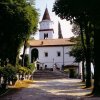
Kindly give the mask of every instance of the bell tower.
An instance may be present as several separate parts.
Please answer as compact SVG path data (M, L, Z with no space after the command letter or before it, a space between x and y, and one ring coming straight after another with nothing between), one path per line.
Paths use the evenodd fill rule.
M46 8L41 22L39 23L40 25L39 35L39 39L53 39L53 32L54 34L53 25L53 21L51 21L49 13L47 8Z

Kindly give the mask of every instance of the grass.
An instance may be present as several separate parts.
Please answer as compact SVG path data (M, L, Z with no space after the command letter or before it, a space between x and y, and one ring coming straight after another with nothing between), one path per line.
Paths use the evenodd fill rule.
M11 88L18 88L16 89L26 88L30 85L28 84L31 84L35 83L31 80L18 80L13 87L12 85Z
M7 87L9 88L4 91L0 92L0 95L4 94L3 95L3 96L13 94L24 88L29 88L27 87L31 84L34 84L34 81L32 80L17 80L14 86L12 86L12 85Z

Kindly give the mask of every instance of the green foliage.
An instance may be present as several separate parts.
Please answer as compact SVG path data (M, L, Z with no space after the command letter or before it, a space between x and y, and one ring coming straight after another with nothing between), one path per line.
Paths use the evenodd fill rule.
M18 67L17 65L17 73L22 74L31 74L32 72L33 71L26 67L23 67L19 65Z
M19 65L23 64L22 63L22 59L18 59L18 64L16 64L16 66Z
M79 62L82 61L83 57L83 50L81 46L77 46L73 47L69 54L71 54L69 55L75 57L75 62Z
M98 17L98 19L100 15L98 14L100 13L99 8L100 10L99 1L97 0L87 0L89 1L85 0L80 0L82 1L78 0L74 0L76 1L70 0L56 0L53 8L53 12L54 10L55 12L59 17L64 18L68 20L71 20L72 18L75 19L74 17L78 18L86 16L84 17L87 17L92 16L90 17L91 19L94 18Z
M79 35L80 33L80 25L79 24L75 22L75 23L72 24L72 31L74 35Z
M28 67L29 63L29 55L27 54L25 54L24 62L24 66L27 67Z
M25 54L24 61L24 66L27 67L28 67L29 63L29 55L27 54ZM20 59L19 62L20 65L22 65L22 59ZM23 55L20 56L23 58Z
M56 0L55 5L54 3L53 11L55 11L55 13L59 16L64 19L70 20L70 22L74 22L74 21L78 22L82 30L81 31L82 35L83 34L83 30L86 36L86 51L84 48L86 59L86 87L90 87L91 85L91 74L90 63L91 59L90 58L91 50L93 50L92 55L94 55L95 53L94 60L95 67L94 76L95 76L94 79L94 88L92 93L96 95L100 95L100 77L97 76L100 76L100 66L99 68L100 64L99 58L100 54L100 49L98 48L99 46L100 38L99 40L100 26L100 7L99 0ZM90 33L91 33L94 32L94 37L93 35L94 41L93 41L94 46L92 49L90 46Z
M18 71L16 72L21 74L25 72L25 68L20 65L18 65L17 67L16 65L17 70Z
M75 38L71 37L71 41L77 42L76 43L76 44L69 53L71 57L72 56L75 57L75 62L79 62L82 61L83 58L85 60L86 59L83 47L81 41L80 36L78 36ZM93 52L94 40L93 42L92 38L91 36L90 40L91 38L90 45L91 49L90 47L91 51L90 50L91 53L91 60L93 63L94 57L94 50ZM84 39L85 46L86 48L85 36Z
M0 49L0 58L4 61L7 59L5 58L9 58L10 63L14 65L16 64L16 60L18 56L20 48L22 45L24 41L25 40L29 38L30 34L35 33L36 29L37 29L38 19L38 14L35 8L28 4L27 4L25 0L4 0L0 1L0 46L1 44ZM9 50L8 48L9 46Z
M1 75L3 74L3 67L0 66L0 77L1 79Z
M67 69L64 69L65 74L66 73L69 73L69 69L65 68Z
M35 69L35 65L33 64L29 64L28 67L31 71L34 71Z
M3 76L7 78L12 78L10 77L16 76L16 68L10 64L6 65L8 66L3 67Z
M0 74L3 74L3 67L0 66Z

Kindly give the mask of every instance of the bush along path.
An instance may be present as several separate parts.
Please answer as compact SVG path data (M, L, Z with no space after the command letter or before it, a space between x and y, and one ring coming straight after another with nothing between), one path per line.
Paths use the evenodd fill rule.
M12 85L13 87L18 79L19 80L30 79L30 77L35 67L33 66L35 65L29 65L29 67L23 67L20 65L14 66L10 64L5 65L7 66L0 67L0 95L1 95L8 91L8 87Z

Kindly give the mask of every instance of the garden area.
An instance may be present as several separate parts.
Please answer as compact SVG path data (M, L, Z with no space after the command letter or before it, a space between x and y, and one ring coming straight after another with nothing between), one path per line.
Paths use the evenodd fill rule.
M38 14L37 10L28 3L27 4L26 0L1 0L0 3L0 94L1 94L7 91L9 87L9 86L13 86L18 82L22 80L27 80L32 78L31 73L32 75L33 71L35 68L33 63L31 64L30 65L28 55L25 54L25 51L28 45L27 41L29 40L31 34L33 34L36 32L38 23ZM24 48L22 56L20 58L20 51L23 46L24 46Z
M27 62L27 63L25 66L21 66L20 64L15 66L12 65L8 63L8 64L4 66L5 67L0 66L0 95L4 93L9 90L9 86L11 89L13 87L14 88L18 88L25 87L28 85L25 83L29 83L27 82L32 80L32 73L34 72L35 68L34 64L30 64L28 63L30 61L27 61L25 63ZM27 55L26 58L28 57Z

